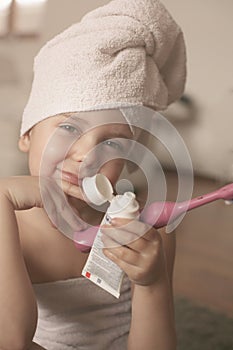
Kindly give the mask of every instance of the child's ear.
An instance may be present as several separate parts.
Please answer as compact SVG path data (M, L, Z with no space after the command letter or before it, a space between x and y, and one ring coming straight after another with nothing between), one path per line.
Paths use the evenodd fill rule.
M20 138L18 142L18 148L19 146L20 151L27 153L29 151L30 147L30 134L31 134L29 130L27 133L26 133L22 136Z

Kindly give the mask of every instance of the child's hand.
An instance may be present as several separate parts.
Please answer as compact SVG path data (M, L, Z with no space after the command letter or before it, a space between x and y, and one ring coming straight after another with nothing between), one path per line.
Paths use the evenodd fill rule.
M1 198L5 198L9 200L12 204L14 210L24 210L29 209L33 207L43 207L43 205L39 187L39 178L32 176L14 176L7 178L0 178L0 194Z
M70 208L70 207L61 195L61 191L55 181L49 178L43 178L40 183L39 177L33 176L16 176L14 177L4 178L0 179L0 197L11 202L14 210L26 210L35 207L44 208L53 226L60 228L61 222L68 222L71 228L77 230L85 228L84 224L79 222L77 217Z
M156 229L140 221L116 218L112 220L111 226L107 225L102 226L101 231L103 235L102 238L104 244L106 248L103 249L105 255L119 266L128 276L131 281L139 285L148 286L153 284L164 278L166 269L165 266L165 256L162 243L162 238Z
M62 191L67 195L83 201L85 200L85 197L83 192L81 188L78 184L73 184L67 181L62 180L60 184L57 184L60 186L61 184Z

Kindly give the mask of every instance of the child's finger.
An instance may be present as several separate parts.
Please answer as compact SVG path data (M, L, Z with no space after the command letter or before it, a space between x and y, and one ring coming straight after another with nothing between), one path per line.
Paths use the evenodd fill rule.
M114 248L104 248L103 250L104 254L117 264L119 266L127 273L127 269L126 271L125 269L127 263L128 269L131 265L132 266L138 267L139 263L140 255L136 252L124 246L120 246L122 247Z
M145 285L150 283L150 278L148 278L147 274L145 274L143 267L142 268L138 262L139 258L140 260L140 255L138 255L133 251L125 247L120 247L122 248L117 248L112 250L106 249L104 252L106 256L120 267L128 276L130 280L134 283L142 285ZM124 248L125 250L122 249Z
M149 226L139 222L140 221L129 219L131 220L127 219L116 218L118 219L113 219L111 222L111 226L109 225L104 225L100 226L103 228L107 228L109 227L114 228L117 230L122 230L122 231L130 233L134 235L131 240L132 241L143 236L150 228Z
M134 241L139 238L138 237L135 233L123 230L121 228L109 226L108 227L104 226L104 227L105 228L101 227L101 231L104 236L109 238L110 240L110 237L113 245L110 247L115 247L123 245L128 245L133 241Z
M72 230L68 233L72 234L74 230L75 231L81 230L85 229L87 225L82 221L77 211L76 213L74 208L72 208L63 192L57 183L53 181L48 181L50 182L43 183L47 187L43 186L43 190L44 194L43 197L44 205L45 209L51 220L57 226L58 230L68 232L68 230Z
M154 241L154 240L159 233L152 227L149 225L143 222L136 220L132 220L121 218L116 218L112 219L111 224L114 227L119 227L125 230L125 231L134 232L138 237L142 237L144 239L148 241Z
M63 180L62 179L61 185L62 183L62 189L66 194L74 197L80 199L85 200L84 195L80 187L78 186Z

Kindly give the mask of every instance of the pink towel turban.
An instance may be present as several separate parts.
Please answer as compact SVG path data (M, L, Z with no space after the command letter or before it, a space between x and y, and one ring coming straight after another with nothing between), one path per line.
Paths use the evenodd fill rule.
M106 5L89 13L78 23L73 25L47 43L40 51L34 62L34 79L28 103L24 111L21 130L21 136L38 122L48 117L62 113L114 108L136 105L143 105L156 110L163 110L171 103L180 97L184 89L186 73L186 61L185 46L182 31L162 4L157 0L113 0Z

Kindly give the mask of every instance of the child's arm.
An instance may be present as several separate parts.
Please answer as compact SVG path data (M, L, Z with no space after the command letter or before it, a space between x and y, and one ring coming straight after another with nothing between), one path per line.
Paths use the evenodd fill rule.
M176 350L176 337L173 306L171 279L174 256L175 244L174 237L170 236L172 242L169 249L169 242L164 244L160 235L154 228L148 228L143 222L133 221L126 226L119 229L118 227L126 223L126 219L113 219L113 229L102 230L104 234L103 240L106 246L112 242L119 242L118 237L129 237L129 244L116 248L105 248L105 254L122 268L133 283L132 308L132 315L131 326L128 341L128 350L139 350L143 349L152 350L160 349L165 350ZM171 256L166 257L167 251ZM138 235L142 237L136 239ZM142 232L146 232L143 236Z
M14 210L19 210L28 209L35 206L42 206L37 178L29 177L12 177L12 178L0 180L0 280L0 349L9 350L27 349L30 345L36 328L37 318L37 307L32 286L24 261L21 249L16 218Z
M156 283L151 286L142 287L135 284L133 289L132 312L132 318L131 329L128 348L136 350L140 348L135 345L139 342L143 342L147 349L151 349L176 350L176 337L172 285L172 277L175 249L175 234L168 235L164 232L162 237L166 238L158 243L163 245L165 255L165 269L160 278ZM147 338L145 341L145 335Z

